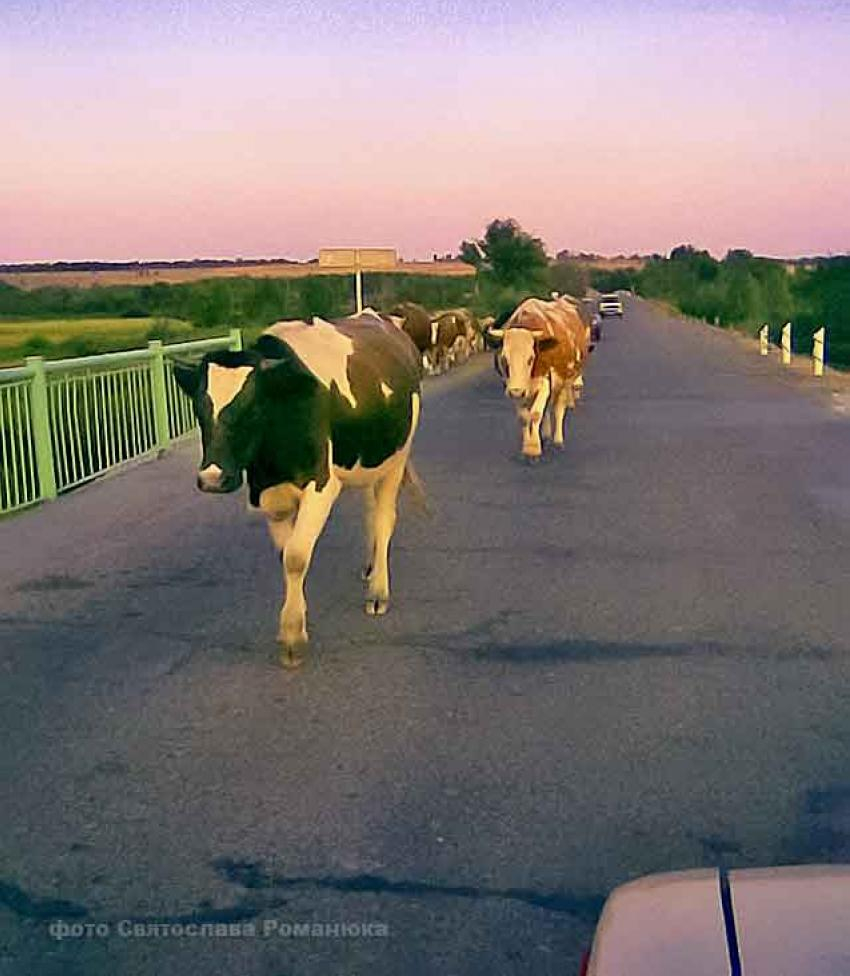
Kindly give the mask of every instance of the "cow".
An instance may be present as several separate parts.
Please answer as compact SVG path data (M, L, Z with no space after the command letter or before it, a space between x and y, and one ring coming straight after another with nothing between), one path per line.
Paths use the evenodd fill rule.
M433 344L431 318L426 309L416 303L404 301L400 303L392 309L391 317L409 337L422 357L427 355Z
M580 316L573 301L559 297L551 302L533 298L524 301L509 315L501 327L489 327L489 337L502 345L496 356L497 368L504 380L506 395L516 401L518 417L523 429L522 454L529 459L537 459L542 455L541 428L544 437L551 437L555 446L562 447L564 442L564 420L567 409L575 405L574 386L580 381L588 353L588 328Z
M388 553L396 521L398 493L404 481L420 486L409 457L420 414L420 357L410 338L371 310L340 320L287 321L273 325L245 352L209 352L200 363L174 363L175 380L192 401L202 436L202 458L196 486L205 493L225 493L239 489L246 474L250 504L265 516L273 543L281 555L286 590L278 630L283 665L293 667L300 663L299 651L308 641L304 584L316 542L342 489L352 487L364 490L366 509L367 565L364 575L369 591L364 609L372 616L387 613L390 591Z
M430 357L435 372L440 372L451 367L458 361L465 360L470 355L470 345L467 336L466 322L458 313L452 312L439 313L432 323L432 342Z
M465 356L483 350L482 326L473 313L465 308L457 308L450 312L454 315L462 335L466 338L463 347L467 350Z

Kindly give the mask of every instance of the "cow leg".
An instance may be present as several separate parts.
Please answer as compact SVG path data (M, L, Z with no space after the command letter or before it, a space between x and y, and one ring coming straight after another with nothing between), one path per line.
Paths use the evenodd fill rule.
M553 407L554 419L553 445L560 447L564 446L564 427L567 410L575 405L573 393L573 387L570 380L562 384L555 395Z
M553 433L553 411L554 405L550 397L550 401L544 413L541 424L540 431L541 438L543 441L552 439Z
M384 615L388 610L390 590L389 577L389 548L397 517L397 501L407 459L405 455L400 458L396 466L389 471L377 485L375 491L374 536L374 552L372 572L368 581L368 594L365 606L366 613L370 615Z
M523 443L522 452L525 457L536 458L542 456L542 446L540 436L540 429L550 392L549 380L544 380L534 397L531 406L525 414L523 430Z
M584 383L583 377L580 374L573 383L573 390L575 399L578 400L580 399L583 393Z
M315 546L340 491L340 483L332 478L320 492L313 483L303 492L296 517L284 551L283 565L286 588L284 604L281 613L278 639L283 645L282 661L286 667L297 666L296 648L308 641L306 625L306 603L304 595L304 583Z
M365 513L365 543L366 555L362 578L366 583L371 579L375 562L375 527L376 497L374 485L369 485L364 491Z
M294 511L289 513L271 516L267 518L267 524L274 545L282 561L284 551L290 539L294 525Z

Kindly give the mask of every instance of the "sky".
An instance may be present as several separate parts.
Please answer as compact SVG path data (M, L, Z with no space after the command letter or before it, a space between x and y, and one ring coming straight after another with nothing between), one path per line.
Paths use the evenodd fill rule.
M392 246L407 260L451 252L495 217L513 217L554 251L565 249L611 254L664 252L685 241L721 255L734 246L777 257L850 251L850 0L583 0L8 0L0 0L0 91L4 95L0 147L0 261L176 259L198 257L314 257L321 246Z

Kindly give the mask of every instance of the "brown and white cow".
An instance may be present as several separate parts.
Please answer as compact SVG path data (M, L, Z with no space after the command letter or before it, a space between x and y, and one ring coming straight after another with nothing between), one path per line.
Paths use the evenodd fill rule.
M467 334L466 320L458 311L441 312L432 320L431 329L432 343L429 356L434 372L441 372L468 358L471 348Z
M304 583L317 540L341 490L348 487L363 489L366 503L368 560L366 612L374 616L387 612L389 598L389 547L396 520L397 497L403 481L419 484L410 466L410 452L420 413L420 368L418 352L408 337L391 323L368 310L346 319L280 322L265 331L250 350L207 354L199 364L175 364L175 379L193 402L202 435L202 460L196 483L203 492L220 493L238 490L247 474L251 503L265 515L274 544L282 556L286 592L277 636L284 648L283 664L297 664L296 649L307 641Z
M541 433L559 447L564 444L564 421L567 410L575 405L575 386L583 382L582 374L588 355L588 330L572 300L560 297L552 302L531 298L522 302L507 319L501 328L489 328L489 337L502 343L497 355L497 365L505 383L506 394L516 402L518 417L523 429L522 454L529 458L538 458L542 453Z

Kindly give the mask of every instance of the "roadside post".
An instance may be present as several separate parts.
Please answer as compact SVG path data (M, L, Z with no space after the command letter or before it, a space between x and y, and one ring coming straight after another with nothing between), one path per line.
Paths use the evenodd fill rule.
M759 338L760 356L766 356L769 354L769 325L765 323L759 331Z
M781 345L782 351L782 365L791 365L792 341L791 333L792 327L789 321L783 328Z
M815 377L822 377L824 373L825 349L825 341L826 337L825 328L822 327L813 334L813 372Z
M243 350L243 341L241 329L237 328L231 328L228 335L229 341L229 347L230 351L238 352Z

